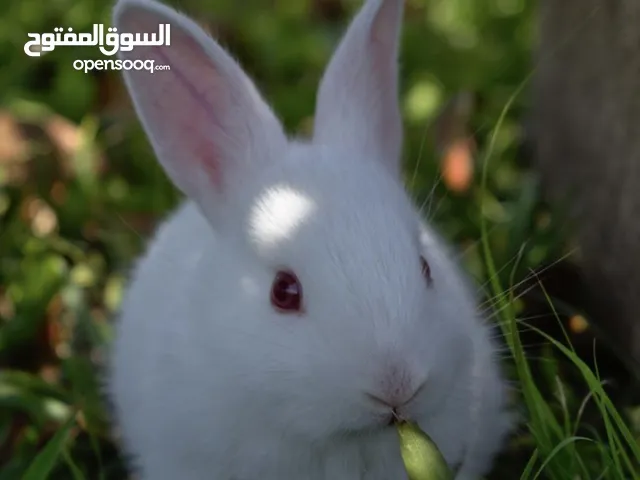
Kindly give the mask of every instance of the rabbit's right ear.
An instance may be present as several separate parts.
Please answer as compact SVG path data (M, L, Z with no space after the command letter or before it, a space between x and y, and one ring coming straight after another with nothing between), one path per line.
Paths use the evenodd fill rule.
M120 0L113 10L113 25L120 33L145 34L158 34L161 24L170 24L170 41L165 37L165 45L136 46L130 51L119 50L120 60L155 62L155 66L169 65L166 69L151 72L144 70L124 70L124 79L138 115L151 142L160 163L175 185L187 195L198 202L206 215L212 217L219 202L227 191L236 189L243 176L252 174L251 170L260 164L275 159L287 142L282 126L248 77L231 57L193 21L170 8L152 0Z

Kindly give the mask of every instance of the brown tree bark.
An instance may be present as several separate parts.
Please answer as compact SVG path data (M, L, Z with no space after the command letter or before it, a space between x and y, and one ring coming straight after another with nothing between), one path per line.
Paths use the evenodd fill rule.
M537 167L540 171L545 194L555 207L567 206L576 228L575 232L580 249L580 263L589 291L587 308L594 322L636 372L640 372L640 0L539 0L539 24L538 67L534 76L533 135Z

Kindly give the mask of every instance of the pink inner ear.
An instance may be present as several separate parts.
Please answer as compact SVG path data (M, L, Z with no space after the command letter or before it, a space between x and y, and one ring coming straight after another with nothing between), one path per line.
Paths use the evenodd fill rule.
M137 96L148 124L152 124L154 140L171 158L172 165L168 166L181 178L186 174L205 174L216 188L222 188L222 154L219 142L214 141L225 136L220 116L228 99L224 97L228 92L210 57L205 53L201 45L176 25L171 24L171 46L135 47L132 51L122 53L130 60L153 60L156 65L169 65L170 69L151 72L130 70L129 75L137 86ZM124 20L126 32L135 33L158 33L160 23L166 22L145 11L130 11Z
M212 139L205 137L203 138L195 138L192 146L193 152L193 162L200 166L213 184L218 188L222 188L222 178L220 166L220 158L216 154L215 146ZM214 111L214 107L208 101L205 95L198 91L197 85L189 80L181 71L172 69L170 72L174 74L176 81L180 83L183 90L187 91L193 102L196 109L201 109L212 125L219 127ZM172 65L171 58L164 52L171 47L156 47L157 56L162 65ZM192 127L188 121L180 124L183 138L188 138ZM192 44L191 50L194 51L201 47L190 39L185 39ZM218 77L212 77L212 84Z
M378 90L381 96L382 108L379 117L381 130L379 133L387 145L401 144L401 121L398 103L397 80L397 50L400 36L399 32L402 15L398 15L398 11L403 12L402 8L392 1L385 1L374 21L370 35L373 74L372 79L378 83Z

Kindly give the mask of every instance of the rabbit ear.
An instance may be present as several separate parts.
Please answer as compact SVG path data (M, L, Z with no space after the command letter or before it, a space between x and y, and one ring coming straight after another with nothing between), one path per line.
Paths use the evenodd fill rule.
M113 10L113 25L119 33L146 34L157 34L162 24L170 24L170 33L164 45L136 46L130 51L119 50L119 58L123 60L154 62L156 66L169 65L166 69L151 72L144 70L123 70L126 85L138 115L162 166L177 187L197 202L206 214L217 207L219 196L231 189L236 189L243 176L257 163L271 161L287 142L281 125L239 65L194 22L168 7L151 0L120 0Z
M397 61L400 29L403 10L403 0L368 0L351 24L333 56L322 79L317 98L314 140L320 143L328 143L362 151L365 155L383 158L395 173L399 173L402 142L402 126L398 102Z

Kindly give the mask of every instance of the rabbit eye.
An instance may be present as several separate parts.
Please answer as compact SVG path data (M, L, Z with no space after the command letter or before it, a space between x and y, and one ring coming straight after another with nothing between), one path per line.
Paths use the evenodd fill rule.
M274 278L271 290L271 303L275 309L287 313L300 312L302 305L302 288L298 279L294 273L289 271L278 271Z
M426 280L429 287L432 285L433 281L431 275L431 271L429 263L426 260L423 256L420 257L422 273Z

